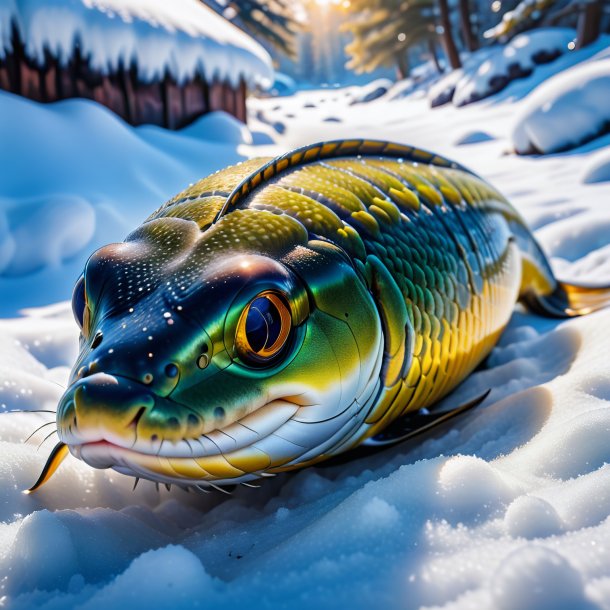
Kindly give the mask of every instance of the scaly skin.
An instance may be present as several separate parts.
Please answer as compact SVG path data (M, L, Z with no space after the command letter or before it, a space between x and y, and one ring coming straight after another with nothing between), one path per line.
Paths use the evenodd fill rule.
M497 191L472 173L441 157L400 145L363 141L347 141L311 146L276 159L255 159L216 173L171 199L121 244L108 245L92 255L84 274L86 301L81 352L57 415L59 434L73 454L96 467L112 467L124 473L170 483L201 486L240 482L311 464L344 451L382 432L394 419L437 402L465 378L493 348L520 295L553 293L557 287L547 262L519 215ZM278 294L288 305L291 330L285 347L274 360L253 366L240 352L243 315L258 294Z

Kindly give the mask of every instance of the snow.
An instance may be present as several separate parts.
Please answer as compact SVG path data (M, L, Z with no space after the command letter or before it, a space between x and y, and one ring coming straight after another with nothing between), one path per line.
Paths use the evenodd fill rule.
M573 148L597 136L608 129L610 121L610 108L608 104L610 97L610 57L597 60L593 59L561 72L541 85L530 95L513 132L512 137L513 146L518 153L524 154L535 152L547 154ZM597 181L594 175L591 181Z
M36 448L53 427L45 427L25 446L21 441L53 415L41 413L0 414L0 596L10 608L230 608L433 608L446 610L547 608L610 609L610 382L607 369L607 347L610 340L610 310L567 321L545 319L518 309L486 364L443 402L449 408L492 389L484 405L428 435L361 460L312 468L266 480L258 490L239 486L230 497L219 493L196 496L143 482L132 492L133 481L114 472L94 470L69 457L46 487L31 496L21 494L36 478L54 441L52 437ZM0 126L14 143L13 155L0 158L0 184L5 234L16 235L9 211L37 201L28 220L33 232L46 202L79 197L95 212L95 235L79 252L51 263L44 256L37 272L0 278L0 303L7 318L0 320L0 404L4 410L54 409L77 351L77 333L66 298L88 252L101 240L121 238L163 200L195 178L245 156L273 154L321 138L383 137L431 149L460 161L490 180L518 207L549 254L556 272L563 278L610 284L610 182L583 182L588 168L610 149L610 141L604 138L569 153L536 158L508 154L515 120L529 101L523 97L523 82L515 81L499 96L462 108L449 105L430 112L428 100L417 96L352 105L347 91L310 91L279 99L252 100L250 133L233 124L223 142L203 139L224 133L212 118L186 132L170 133L158 128L130 128L91 102L76 100L46 107L8 95L0 96L0 112L10 120ZM17 307L62 301L13 316ZM55 241L48 236L36 240L42 250ZM476 133L493 134L493 138L465 137Z
M563 529L561 519L552 505L539 497L524 495L519 497L508 506L504 518L504 526L511 537L528 539L545 538L561 533Z
M351 103L353 104L366 103L374 100L382 96L387 93L393 84L389 79L381 78L370 82L369 84L362 86L357 86L353 88L353 92L351 96Z
M233 116L223 112L217 112L213 113L208 113L195 122L181 130L180 134L209 142L221 143L231 145L249 145L253 143L252 135L247 126Z
M47 0L43 3L36 0L0 0L0 59L11 49L11 20L15 21L26 44L26 54L42 64L46 48L65 65L68 61L77 42L84 57L89 57L91 67L103 73L114 72L121 66L136 65L139 77L143 80L160 80L168 70L179 83L189 79L198 72L204 74L209 83L215 79L228 80L236 85L242 78L249 84L266 88L274 81L270 55L259 44L197 0L80 0Z
M590 605L585 598L582 580L579 573L560 554L543 547L525 547L515 551L509 555L494 574L491 587L493 600L499 610L527 610L533 608L541 610L569 610L575 608L585 608Z
M477 144L483 142L489 141L495 138L487 132L478 130L468 131L470 132L465 133L456 140L455 143L456 146L461 146L473 144Z
M544 8L548 5L544 0L521 0L513 10L508 11L503 14L502 19L497 25L484 32L484 37L492 39L506 35L515 24L523 23L528 17L536 18L536 14L534 12L537 7Z
M575 30L568 28L540 28L529 32L518 35L507 44L484 47L466 57L462 68L451 72L432 86L429 91L429 98L434 106L441 105L451 100L454 105L461 106L486 98L503 89L513 80L528 78L533 73L536 85L548 76L548 69L557 65L558 70L566 67L563 63L557 64L557 56L568 55L567 61L580 59L592 49L586 49L584 54L578 52L568 52L570 43L575 39Z
M592 158L585 171L582 178L583 183L590 184L599 182L610 181L610 151L604 150Z

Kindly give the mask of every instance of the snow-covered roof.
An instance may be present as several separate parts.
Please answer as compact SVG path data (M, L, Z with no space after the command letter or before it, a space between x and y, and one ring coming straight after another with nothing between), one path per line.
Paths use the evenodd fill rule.
M116 70L120 65L136 65L140 77L144 80L160 79L167 69L180 83L199 71L210 81L216 78L237 83L241 77L251 84L269 86L274 78L270 55L258 43L197 0L44 0L0 0L0 58L11 48L11 21L16 21L29 57L43 61L46 48L63 63L69 60L76 41L80 44L82 55L90 57L91 67L105 73Z

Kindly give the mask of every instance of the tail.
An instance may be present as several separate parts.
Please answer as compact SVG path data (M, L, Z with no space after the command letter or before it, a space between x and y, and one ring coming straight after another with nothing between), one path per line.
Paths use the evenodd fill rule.
M505 209L506 219L521 256L522 266L521 283L519 299L529 310L542 315L559 318L567 318L585 315L610 305L610 285L598 286L564 282L556 279L546 255L522 219L514 209L507 208L509 214Z
M525 303L530 310L540 314L553 317L566 318L584 315L610 305L610 285L602 286L592 286L556 281L557 286L554 291L545 296L530 290L522 294L521 300Z

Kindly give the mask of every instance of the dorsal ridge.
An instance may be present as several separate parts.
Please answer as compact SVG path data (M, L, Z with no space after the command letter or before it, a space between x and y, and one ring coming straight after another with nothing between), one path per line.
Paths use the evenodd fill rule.
M317 143L299 148L274 158L253 172L241 181L229 195L212 223L214 223L236 206L257 187L284 172L290 169L319 161L341 157L352 156L383 156L447 168L460 170L472 174L470 170L453 161L420 148L379 140L357 139L344 139Z

